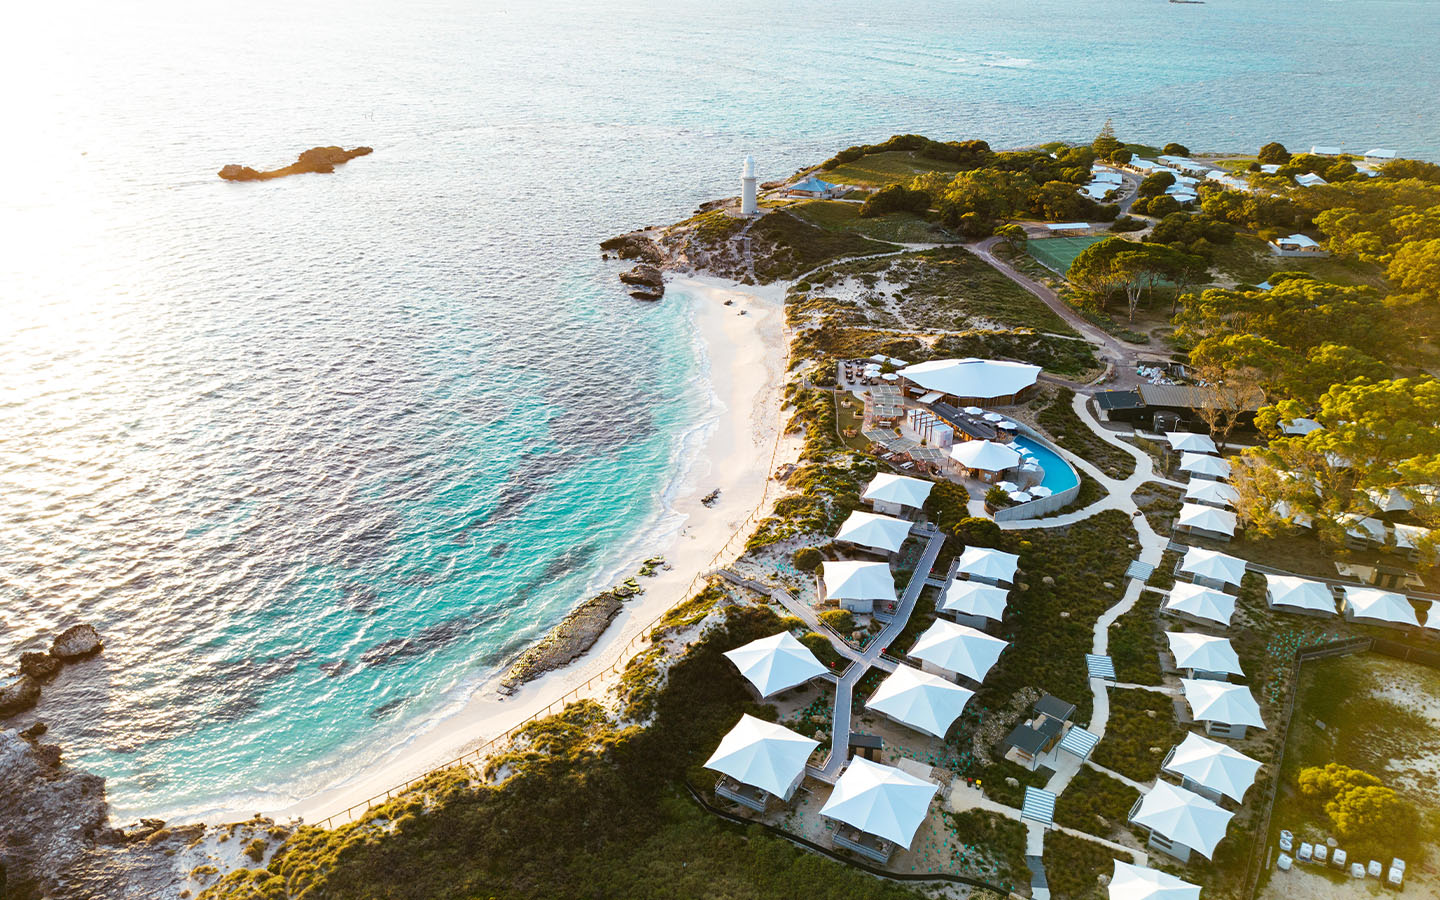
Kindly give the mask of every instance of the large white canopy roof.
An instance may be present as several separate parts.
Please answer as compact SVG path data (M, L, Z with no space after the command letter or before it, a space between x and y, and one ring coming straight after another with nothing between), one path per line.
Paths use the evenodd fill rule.
M935 360L910 366L899 372L904 378L929 390L938 391L960 398L994 398L1012 395L1034 385L1042 367L1018 362L966 358L958 359Z
M1192 710L1193 717L1198 721L1212 721L1230 725L1243 725L1265 729L1258 704L1247 687L1223 682L1199 679L1181 679L1183 693Z
M1346 527L1347 534L1362 540L1368 540L1378 544L1384 544L1387 537L1387 530L1384 522L1375 517L1361 516L1355 513L1345 513L1338 516L1336 521Z
M947 671L954 672L978 682L983 679L996 662L1008 643L976 629L938 618L916 641L908 655L931 663Z
M1009 583L1013 583L1018 567L1019 555L989 548L970 546L962 554L957 565L957 573Z
M1227 505L1232 505L1238 497L1238 491L1233 487L1223 482L1207 480L1194 480L1187 485L1185 496L1186 500L1204 503L1217 503Z
M1366 618L1385 622L1418 626L1419 624L1414 608L1403 595L1370 587L1352 587L1348 586L1343 588L1346 606L1354 617Z
M879 685L866 703L866 707L883 713L915 729L943 739L952 722L961 715L973 692L954 683L906 665L901 665Z
M1199 900L1202 888L1167 873L1115 860L1113 873L1108 890L1109 900Z
M996 472L1019 465L1021 458L1019 453L1005 445L993 441L971 440L954 444L951 448L950 457L967 468Z
M862 499L873 502L889 502L916 509L922 507L934 485L930 481L888 473L878 473L869 484L862 495Z
M808 759L818 742L795 733L784 727L746 714L724 738L704 766L783 798L804 769Z
M1233 536L1236 526L1236 517L1234 513L1209 506L1192 503L1183 503L1175 525Z
M1253 783L1262 764L1227 745L1209 739L1195 732L1190 732L1179 746L1175 748L1164 766L1165 770L1189 779L1197 784L1240 802Z
M1187 551L1181 563L1181 571L1193 575L1237 586L1241 584L1246 567L1244 560L1217 551L1199 547L1191 547Z
M836 534L835 539L881 550L892 553L898 551L909 535L912 523L888 516L856 510L847 519Z
M1180 470L1188 473L1216 478L1228 478L1231 473L1231 464L1220 457L1208 454L1189 452L1182 453Z
M807 681L827 671L826 667L787 630L774 635L753 641L724 654L758 690L763 698Z
M940 610L974 616L980 616L997 621L1003 619L1010 592L1004 588L979 582L956 578L945 592L941 601Z
M1419 543L1427 539L1431 533L1431 529L1421 526L1402 523L1395 523L1393 527L1396 546L1402 549L1415 549Z
M1324 427L1318 422L1309 418L1300 417L1280 423L1282 433L1287 435L1302 436Z
M844 822L866 833L881 837L908 848L918 828L927 815L930 801L939 788L937 784L915 777L896 768L876 763L862 757L854 757L838 780L829 798L820 811L822 815Z
M824 561L823 566L823 577L826 589L826 596L831 599L880 600L894 602L896 598L893 578L888 564L881 562L847 561Z
M1237 655L1228 638L1219 637L1191 632L1166 632L1172 654L1179 669L1192 669L1238 675L1244 675Z
M1267 582L1267 590L1272 604L1308 610L1322 611L1332 615L1336 612L1334 598L1328 585L1324 583L1296 576L1271 574L1267 573L1265 577Z
M1164 608L1228 626L1235 610L1236 598L1231 595L1188 582L1176 582L1164 604Z
M1160 834L1170 840L1199 852L1207 858L1212 858L1216 846L1224 836L1232 814L1206 798L1163 781L1157 781L1154 787L1142 798L1140 806L1132 821Z
M1209 454L1218 454L1218 449L1212 439L1206 435L1189 432L1171 432L1164 435L1172 450Z

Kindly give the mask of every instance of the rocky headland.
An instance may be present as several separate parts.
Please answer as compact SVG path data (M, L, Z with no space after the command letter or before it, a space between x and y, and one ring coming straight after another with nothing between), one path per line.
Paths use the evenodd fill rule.
M365 146L347 150L338 146L315 147L302 152L295 163L282 168L266 171L260 171L253 168L234 164L224 166L218 173L222 179L234 181L248 181L265 180L306 173L333 173L336 166L373 152L373 148Z
M83 624L71 627L54 639L48 653L29 651L21 654L17 672L7 676L0 676L0 717L8 716L32 708L38 702L43 684L56 676L64 664L93 656L103 650L103 643L94 626Z

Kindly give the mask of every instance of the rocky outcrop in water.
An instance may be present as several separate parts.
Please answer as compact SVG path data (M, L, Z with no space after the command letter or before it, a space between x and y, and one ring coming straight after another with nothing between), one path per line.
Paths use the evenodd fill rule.
M621 609L625 601L641 594L644 590L633 577L619 586L606 591L586 601L552 629L540 642L527 649L508 670L501 683L501 692L511 693L527 682L539 677L547 672L564 667L581 656L595 644Z
M7 676L0 676L0 716L7 716L33 707L38 701L41 691L39 681L30 675L24 673Z
M601 242L600 247L605 253L614 253L619 259L626 260L633 259L654 266L662 265L665 256L660 248L646 231L637 231L610 238Z
M103 649L103 644L98 633L94 627L88 624L82 624L71 627L55 638L50 649L51 656L63 662L78 660L98 653Z
M265 180L306 173L334 173L335 167L352 159L372 153L374 148L363 146L348 150L335 146L313 148L302 152L294 164L279 169L264 171L234 164L224 166L218 173L222 179L234 181L246 181Z
M71 627L53 640L49 654L32 651L21 653L17 674L0 677L0 719L34 707L41 696L41 685L58 674L64 663L83 659L99 653L103 648L103 643L94 626L84 624Z
M635 288L631 292L631 296L637 299L648 300L657 300L662 298L665 290L663 273L655 266L642 263L628 271L620 274L619 278L622 282Z

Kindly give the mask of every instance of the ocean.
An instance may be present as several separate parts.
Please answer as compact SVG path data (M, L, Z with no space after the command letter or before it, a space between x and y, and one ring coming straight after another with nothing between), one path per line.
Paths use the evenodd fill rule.
M7 91L0 239L0 666L74 622L95 623L108 649L48 688L38 711L72 762L105 776L117 818L273 807L336 782L418 727L444 716L579 602L627 573L681 524L667 506L716 411L683 294L651 306L628 299L596 243L625 229L681 219L703 200L736 193L740 159L754 153L763 179L780 178L845 146L908 131L1013 146L1055 138L1089 140L1108 117L1121 137L1206 150L1250 150L1271 139L1439 157L1440 7L1428 0L1216 0L1191 6L1154 0L757 3L424 0L414 3L261 1L226 10L170 0L122 4L80 1L10 9L0 62ZM225 163L278 168L312 145L374 146L335 173L236 185L215 177Z

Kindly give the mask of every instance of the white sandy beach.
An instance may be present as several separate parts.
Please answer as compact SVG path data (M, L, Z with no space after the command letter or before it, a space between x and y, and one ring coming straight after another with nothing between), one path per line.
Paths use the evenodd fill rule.
M498 693L499 676L482 687L458 713L440 720L390 757L351 775L341 784L289 806L266 812L282 821L296 816L312 823L344 814L347 809L453 760L545 710L595 678L580 696L597 696L616 680L612 670L644 646L634 641L661 614L691 596L700 575L739 554L755 520L767 512L776 495L776 485L766 486L775 468L796 458L801 441L779 435L787 337L784 331L783 285L756 289L712 278L692 277L672 281L665 302L686 302L682 294L694 300L693 318L708 360L713 389L723 407L672 506L685 520L670 546L651 548L663 553L671 567L643 581L646 591L639 600L628 604L588 653L569 666L537 678L507 698ZM712 509L699 500L716 488L722 493Z

